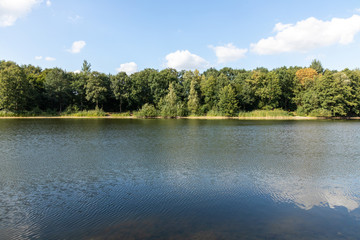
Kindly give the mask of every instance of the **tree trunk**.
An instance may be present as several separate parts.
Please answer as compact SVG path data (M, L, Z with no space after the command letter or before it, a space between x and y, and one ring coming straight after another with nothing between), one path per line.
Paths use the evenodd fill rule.
M120 96L120 114L122 111L122 100Z

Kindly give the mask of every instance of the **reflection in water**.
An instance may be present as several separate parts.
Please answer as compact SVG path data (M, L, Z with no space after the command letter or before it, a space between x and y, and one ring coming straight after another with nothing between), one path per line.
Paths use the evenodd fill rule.
M240 121L168 120L112 120L108 119L44 120L2 120L0 125L0 236L6 239L80 239L237 239L241 238L254 239L274 238L291 239L356 239L360 234L360 177L359 173L360 165L360 121Z

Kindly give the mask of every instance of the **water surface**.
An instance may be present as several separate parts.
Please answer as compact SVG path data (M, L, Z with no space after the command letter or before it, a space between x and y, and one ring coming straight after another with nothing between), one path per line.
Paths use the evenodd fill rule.
M2 239L227 239L360 239L360 121L259 121L213 120L58 119L0 119L0 235Z

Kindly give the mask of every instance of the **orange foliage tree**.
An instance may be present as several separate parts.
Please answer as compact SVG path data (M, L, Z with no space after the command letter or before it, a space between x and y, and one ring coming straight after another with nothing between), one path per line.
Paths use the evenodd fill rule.
M311 68L302 68L304 69L300 69L296 72L296 76L299 81L302 85L308 80L314 80L315 77L319 75L318 74L317 71Z

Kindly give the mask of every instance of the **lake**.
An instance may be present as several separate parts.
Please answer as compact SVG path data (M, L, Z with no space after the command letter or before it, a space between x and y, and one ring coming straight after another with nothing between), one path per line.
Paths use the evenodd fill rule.
M0 239L230 239L360 239L360 121L242 121L236 120L92 119L0 119Z

